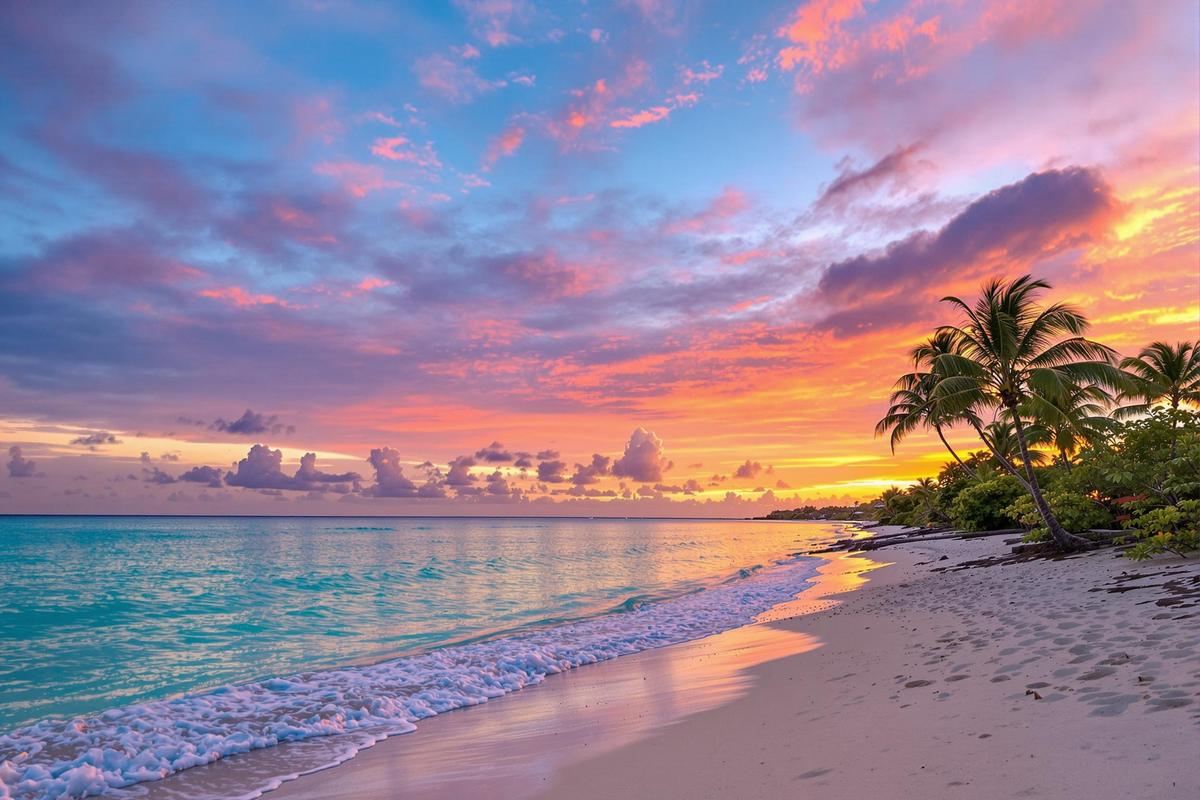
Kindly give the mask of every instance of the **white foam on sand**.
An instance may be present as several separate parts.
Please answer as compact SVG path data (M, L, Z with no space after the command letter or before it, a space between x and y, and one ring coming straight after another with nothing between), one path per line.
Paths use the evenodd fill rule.
M85 797L152 780L227 757L289 742L345 734L332 754L326 753L318 767L341 762L385 737L415 730L417 721L444 712L478 704L540 682L548 675L657 647L701 638L752 622L757 615L796 596L815 573L816 559L800 558L678 598L519 635L436 650L373 665L295 674L176 698L118 708L92 716L43 721L0 736L0 799L22 800ZM295 773L274 776L239 796L255 796Z

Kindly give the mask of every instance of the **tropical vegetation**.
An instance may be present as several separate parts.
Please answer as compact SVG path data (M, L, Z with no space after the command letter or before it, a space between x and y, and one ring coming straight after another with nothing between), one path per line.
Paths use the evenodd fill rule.
M914 431L929 430L936 434L952 458L935 478L925 478L906 488L892 487L870 505L880 521L917 526L947 525L966 530L1025 529L1030 540L1046 540L1061 551L1093 547L1092 532L1121 526L1129 530L1129 555L1139 559L1167 552L1183 554L1200 548L1200 404L1200 342L1155 342L1133 357L1122 358L1114 349L1085 337L1090 323L1078 309L1066 304L1041 302L1050 284L1025 275L1013 280L988 282L974 303L955 297L943 298L960 317L954 324L942 326L911 352L911 370L897 379L887 412L876 427L877 435L888 435L893 450ZM970 429L983 447L965 456L952 447L947 433L956 427Z

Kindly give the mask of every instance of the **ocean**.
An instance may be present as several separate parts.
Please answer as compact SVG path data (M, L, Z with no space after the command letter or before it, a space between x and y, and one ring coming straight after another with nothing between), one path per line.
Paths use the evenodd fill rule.
M837 532L834 524L715 520L647 520L508 518L0 517L0 797L47 797L128 786L233 754L319 737L359 735L348 748L413 729L419 719L520 689L564 669L735 628L800 591L814 572L816 560L794 555Z

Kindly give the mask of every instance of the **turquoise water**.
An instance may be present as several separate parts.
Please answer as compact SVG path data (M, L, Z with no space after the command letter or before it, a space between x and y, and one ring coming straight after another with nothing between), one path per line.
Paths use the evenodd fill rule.
M305 670L372 662L442 646L616 612L647 601L676 597L774 563L833 531L830 525L739 521L655 521L528 519L0 517L0 733L40 719L67 717Z

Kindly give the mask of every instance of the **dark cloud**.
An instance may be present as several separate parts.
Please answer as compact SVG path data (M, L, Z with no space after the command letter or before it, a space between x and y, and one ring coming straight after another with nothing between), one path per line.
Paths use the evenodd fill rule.
M735 477L740 478L753 478L763 471L763 467L761 463L747 459L743 464L738 467L735 473Z
M149 483L161 485L174 484L177 480L175 477L156 467L143 468L143 481Z
M577 486L589 485L599 481L602 476L610 475L612 458L597 453L593 454L591 462L586 465L576 463L575 471L570 480Z
M567 468L567 464L560 460L555 459L553 460L544 460L539 463L537 468L538 480L546 484L562 483L568 479L564 473ZM554 452L552 451L542 451L545 452Z
M533 456L531 453L518 451L513 454L515 458L513 465L515 467L524 469L533 467Z
M276 415L266 415L246 409L240 417L230 422L220 418L214 421L209 427L213 430L239 435L255 435L264 433L279 434L291 434L295 432L295 426L281 423Z
M32 477L35 473L35 462L29 459L23 457L21 448L15 445L10 447L8 451L10 458L8 465L8 473L11 478L19 478Z
M937 232L920 232L890 244L880 256L860 256L831 265L819 281L820 292L834 303L855 303L938 284L948 277L959 277L999 264L1030 261L1088 242L1119 206L1110 189L1096 170L1078 167L1032 174L1018 182L995 190L978 199Z
M218 468L207 466L197 466L186 471L179 476L180 481L206 484L211 487L218 488L222 485L222 479L224 475L224 471Z
M112 444L119 444L120 440L113 434L103 431L82 435L71 440L70 444L75 445L87 446L90 450L97 450L100 446Z
M257 443L251 449L246 457L237 463L236 471L225 476L227 485L251 489L300 491L319 490L342 492L349 491L349 485L362 479L357 473L330 474L319 471L315 466L316 454L305 453L296 474L289 476L282 472L282 452Z
M487 463L504 463L514 461L514 455L506 450L501 443L497 441L493 441L490 445L479 450L475 454L475 458Z
M554 460L560 458L560 454L558 450L547 449L538 452L535 457L539 460Z
M640 482L660 482L668 464L663 457L663 443L655 434L639 426L632 434L625 447L624 454L612 466L612 474L619 477L627 477Z

